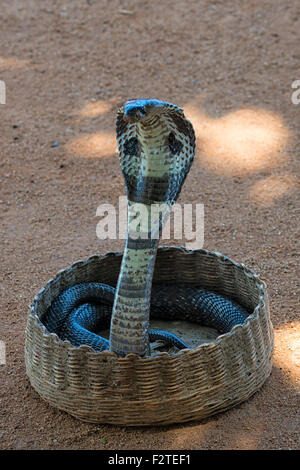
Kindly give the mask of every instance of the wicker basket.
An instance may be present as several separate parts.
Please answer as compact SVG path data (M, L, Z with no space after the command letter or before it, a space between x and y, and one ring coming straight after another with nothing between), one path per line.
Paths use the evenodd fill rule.
M228 296L252 311L245 324L234 327L231 332L217 337L213 342L200 345L196 349L179 351L175 356L164 353L144 359L132 354L122 359L111 352L96 352L87 346L74 347L67 341L61 341L56 334L48 334L40 319L55 297L66 288L80 282L96 281L116 285L123 253L110 252L103 255L95 255L60 272L39 292L30 308L26 332L25 360L27 373L32 385L41 396L52 405L84 421L132 426L137 425L160 425L201 419L225 410L247 399L260 388L271 372L273 345L273 331L269 315L266 287L254 272L219 253L198 250L190 251L180 247L161 247L158 251L153 282L194 283Z

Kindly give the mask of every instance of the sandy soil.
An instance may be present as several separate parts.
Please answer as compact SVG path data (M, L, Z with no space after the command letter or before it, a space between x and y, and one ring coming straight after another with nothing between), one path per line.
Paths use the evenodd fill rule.
M297 199L300 107L291 102L292 82L300 77L300 5L298 0L275 2L271 0L228 1L130 0L43 0L2 2L0 16L0 79L6 82L6 105L0 104L1 122L1 298L0 339L6 343L6 365L1 365L1 431L0 448L7 449L291 449L299 448L299 413L300 337L296 277L297 251ZM161 428L135 429L82 423L42 401L29 384L24 367L24 335L28 306L39 289L59 270L93 253L122 249L123 240L100 241L96 235L96 208L103 202L118 203L118 196L125 193L116 152L114 123L117 108L125 99L139 96L166 99L182 106L193 122L197 135L197 157L180 197L180 202L205 204L205 235L204 248L219 251L255 269L267 282L270 297L271 315L275 331L274 371L261 390L241 406L202 422Z

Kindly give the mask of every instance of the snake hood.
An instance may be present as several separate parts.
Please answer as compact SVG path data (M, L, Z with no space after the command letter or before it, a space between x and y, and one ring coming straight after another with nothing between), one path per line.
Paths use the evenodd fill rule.
M177 199L185 179L193 162L195 146L195 136L192 124L186 118L181 108L168 102L155 99L130 99L118 111L116 126L120 163L124 178L129 201L147 204L166 202L172 205Z

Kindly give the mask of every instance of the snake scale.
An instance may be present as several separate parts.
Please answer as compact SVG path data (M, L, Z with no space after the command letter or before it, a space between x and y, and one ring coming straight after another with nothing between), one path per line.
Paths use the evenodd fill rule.
M143 357L150 356L150 340L163 340L181 349L190 347L170 332L158 330L149 330L149 318L187 320L217 329L220 334L230 331L235 325L244 323L249 313L241 306L219 294L205 290L195 285L152 285L153 272L158 245L163 227L173 205L176 201L193 161L195 148L195 136L192 124L186 118L182 109L168 102L152 99L134 99L126 102L118 111L116 127L120 163L127 191L128 209L127 237L118 282L116 288L103 284L94 282L77 284L63 291L52 303L42 320L48 331L55 333L63 340L67 339L75 346L86 344L98 351L111 350L121 357L133 352ZM109 341L95 333L110 326L110 336Z

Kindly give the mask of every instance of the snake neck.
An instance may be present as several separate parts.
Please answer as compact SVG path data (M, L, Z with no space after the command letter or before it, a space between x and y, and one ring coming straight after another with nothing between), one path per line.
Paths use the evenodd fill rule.
M149 334L148 336L149 326L150 302L152 281L156 255L162 228L169 214L169 206L164 204L150 205L128 201L128 217L127 238L121 265L120 273L116 290L111 321L110 338L110 349L119 355L124 356L130 353L135 353L142 357L150 355Z
M150 355L149 338L148 332L149 328L150 300L153 271L157 249L158 240L152 240L151 243L147 243L147 248L138 249L130 247L130 241L126 244L122 261L119 280L117 286L111 322L110 343L110 349L120 356L124 356L130 353L137 354L142 357Z

